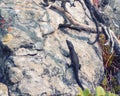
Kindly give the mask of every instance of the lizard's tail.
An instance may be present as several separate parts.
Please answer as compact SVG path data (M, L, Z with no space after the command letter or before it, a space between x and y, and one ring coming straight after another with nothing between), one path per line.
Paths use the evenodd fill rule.
M81 83L79 79L79 77L77 73L75 76L76 81L81 88L83 91L84 89L84 88Z

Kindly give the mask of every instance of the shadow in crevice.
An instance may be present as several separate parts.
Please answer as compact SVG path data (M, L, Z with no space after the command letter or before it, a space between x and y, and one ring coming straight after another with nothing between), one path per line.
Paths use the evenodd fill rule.
M7 46L5 45L0 41L0 82L7 84L8 79L8 75L7 70L8 69L5 63L6 61L7 59L8 61L9 56L13 54L12 50Z
M1 9L0 12L0 82L5 83L5 85L7 80L8 82L7 73L7 67L5 63L7 59L8 61L8 57L12 54L13 54L12 50L6 45L3 44L2 39L3 37L7 35L7 33L8 33L6 29L9 27L9 22L7 22L3 16L1 14Z

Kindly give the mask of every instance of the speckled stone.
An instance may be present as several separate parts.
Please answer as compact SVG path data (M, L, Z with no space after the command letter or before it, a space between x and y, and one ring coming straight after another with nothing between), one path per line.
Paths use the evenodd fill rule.
M13 67L9 69L9 78L12 83L16 83L20 81L23 77L22 71L18 68L17 67Z
M8 89L6 85L2 83L0 83L0 96L8 96Z

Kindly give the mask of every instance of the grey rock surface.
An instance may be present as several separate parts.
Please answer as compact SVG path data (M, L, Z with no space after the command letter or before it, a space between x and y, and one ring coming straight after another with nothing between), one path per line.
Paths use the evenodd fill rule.
M2 83L0 83L0 96L8 96L8 89L7 85L6 85Z
M110 0L110 3L105 7L103 11L104 11L105 14L109 17L110 21L110 29L115 33L118 38L120 38L120 14L119 16L120 12L120 8L119 3L120 5L120 0Z
M2 16L9 22L12 29L9 33L12 37L7 40L3 43L7 45L11 49L13 53L6 59L4 63L0 64L0 66L5 66L6 75L7 79L6 78L8 84L9 92L11 96L38 96L45 95L63 94L63 93L68 95L71 94L72 96L78 94L78 86L75 80L74 75L72 69L67 67L67 64L70 64L69 53L66 43L66 39L70 40L73 44L78 55L81 66L81 70L79 72L79 77L82 83L85 88L89 88L93 93L95 87L99 84L103 77L104 71L101 50L97 42L95 45L90 45L87 43L88 39L94 40L96 35L97 34L88 33L83 31L79 32L74 30L66 29L58 29L59 24L64 23L64 18L60 13L55 11L48 8L43 8L40 4L40 0L18 0L13 2L9 0L7 4L13 8L10 8L3 3L5 2L0 2ZM86 17L83 9L81 5L77 2L75 2L76 7L71 7L67 4L68 11L80 22L85 24L85 20L89 22L89 26L94 26L93 22ZM4 37L8 32L1 37L1 41ZM11 22L8 20L11 19Z
M23 75L20 69L19 69L15 67L11 67L8 72L10 81L13 83L16 83L22 80L23 76Z

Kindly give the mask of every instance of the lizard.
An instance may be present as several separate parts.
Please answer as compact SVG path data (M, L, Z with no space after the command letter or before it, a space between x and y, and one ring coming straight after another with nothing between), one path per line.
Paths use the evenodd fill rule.
M87 42L92 45L98 41L99 39L100 34L99 30L98 26L99 28L100 23L105 24L103 25L109 26L109 18L105 17L104 14L100 13L95 7L95 6L92 5L90 1L91 0L84 0L84 2L90 13L92 19L95 24L96 28L97 35L95 41L93 42ZM95 0L97 1L99 0ZM94 2L95 4L95 1Z
M66 41L69 51L69 55L71 60L71 65L67 65L70 67L72 67L73 71L74 71L75 77L77 84L82 88L80 89L84 90L84 88L81 83L79 79L78 73L80 68L81 68L81 65L79 64L79 60L76 52L75 51L74 47L71 41L67 40Z
M95 13L96 11L94 6L92 5L90 0L84 0L84 2L90 13L92 19L95 24L97 33L96 40L93 42L87 42L92 45L95 43L97 42L95 41L98 41L100 33L99 32L98 25L99 27L97 19L95 15Z
M46 4L42 4L46 7L47 6L49 6L49 2L53 2L53 3L57 0L44 0L42 1Z

